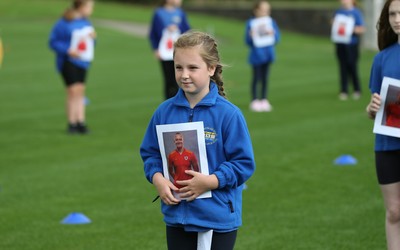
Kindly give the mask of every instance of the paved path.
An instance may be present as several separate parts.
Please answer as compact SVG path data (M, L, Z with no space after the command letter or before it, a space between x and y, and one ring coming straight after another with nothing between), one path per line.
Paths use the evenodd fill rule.
M112 29L131 35L141 37L147 37L149 28L148 25L144 24L132 23L134 22L121 21L102 19L94 19L93 22L95 26L98 26Z

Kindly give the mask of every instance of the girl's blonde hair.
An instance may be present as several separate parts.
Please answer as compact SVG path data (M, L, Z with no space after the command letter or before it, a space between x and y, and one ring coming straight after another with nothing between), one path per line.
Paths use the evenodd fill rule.
M222 70L223 65L221 64L217 46L216 40L208 34L203 32L195 31L190 31L181 35L178 40L174 44L175 50L182 48L190 48L200 46L200 55L208 67L215 67L215 71L213 76L211 76L211 80L212 80L217 84L219 93L222 97L226 98L226 96L223 85Z
M68 20L73 20L75 18L76 14L76 10L77 10L88 3L88 2L92 2L95 0L73 0L72 2L72 6L65 11L63 15L64 18Z
M271 7L268 1L264 0L259 0L255 2L253 6L253 13L259 9L262 4L267 4L268 8L270 8Z

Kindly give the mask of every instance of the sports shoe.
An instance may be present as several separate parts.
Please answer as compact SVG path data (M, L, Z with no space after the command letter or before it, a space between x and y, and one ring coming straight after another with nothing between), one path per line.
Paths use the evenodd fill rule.
M268 100L266 99L262 99L264 100L261 100L260 104L260 108L262 112L270 112L272 111L272 107Z
M359 100L361 97L361 93L359 92L354 92L352 96L353 100Z
M77 132L81 134L88 134L89 132L89 130L86 124L81 122L80 122L78 123L77 124Z
M257 99L253 100L250 104L250 110L254 112L259 112L263 111L261 109L261 101Z
M346 93L340 93L339 96L339 100L343 101L348 100L348 94Z
M70 134L76 134L78 133L78 129L77 124L73 124L69 123L67 127L67 133Z

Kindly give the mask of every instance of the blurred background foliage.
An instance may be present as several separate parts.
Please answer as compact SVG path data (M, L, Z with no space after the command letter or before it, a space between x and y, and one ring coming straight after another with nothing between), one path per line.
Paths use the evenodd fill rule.
M217 6L222 4L231 6L234 5L239 6L237 5L242 5L246 6L251 5L256 1L254 0L184 0L183 3L185 5L217 5ZM302 0L290 0L280 1L277 0L273 1L268 1L272 4L277 5L283 5L287 6L294 5L300 5L304 6L315 5L326 5L326 4L330 5L334 4L337 5L337 1L327 0L310 0L306 1ZM116 2L129 3L149 5L155 5L160 4L164 1L160 0L97 0L99 1Z

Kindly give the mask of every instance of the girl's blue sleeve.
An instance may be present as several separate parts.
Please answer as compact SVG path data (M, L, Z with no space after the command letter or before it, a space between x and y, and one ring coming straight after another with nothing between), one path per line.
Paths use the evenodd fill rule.
M375 56L371 69L369 85L370 90L372 94L375 93L380 93L381 83L383 79L381 70L381 66L379 54L376 56Z
M250 21L247 21L245 31L245 41L248 46L252 47L253 45L253 41L251 36L250 33L251 30Z
M68 30L66 26L61 22L57 22L53 28L50 34L49 41L49 47L59 54L67 54L70 44L70 37L71 35Z
M227 160L220 165L214 173L217 177L219 181L219 188L230 187L228 188L238 187L247 181L255 171L255 163L250 135L244 118L240 111L236 111L230 120L226 124L226 126L223 130L224 153Z
M362 12L358 9L357 10L355 13L355 25L358 26L364 26L365 24L363 18Z
M275 34L275 44L279 43L280 41L280 39L281 37L279 28L275 20L273 20L272 25L273 23L273 27Z
M152 19L150 27L149 36L150 41L152 49L155 50L157 50L161 39L161 35L162 31L161 23L162 23L157 13L158 12L155 12Z
M182 21L179 28L180 28L181 33L183 33L189 30L190 30L190 26L186 15L185 12L182 11Z
M156 115L153 116L149 124L143 140L140 149L140 154L142 159L144 163L144 169L145 175L148 181L152 184L152 179L154 174L158 172L164 173L163 172L162 160L159 148L157 135L155 123Z

